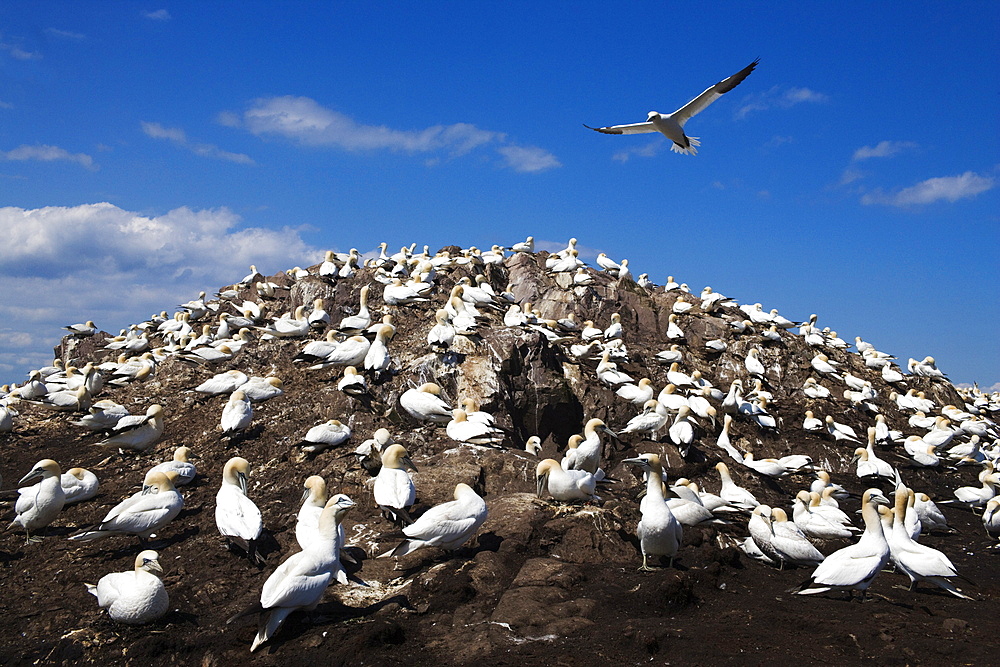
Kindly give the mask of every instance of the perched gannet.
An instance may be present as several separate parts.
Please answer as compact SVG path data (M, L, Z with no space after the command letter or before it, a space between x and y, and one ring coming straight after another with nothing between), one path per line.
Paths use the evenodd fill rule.
M469 419L466 411L462 409L454 409L452 413L452 418L446 426L446 434L454 441L477 445L498 445L504 438L503 431L483 421Z
M668 434L670 439L678 448L682 456L687 456L690 447L694 439L694 422L691 417L692 411L688 406L681 406L668 430Z
M342 569L337 542L338 527L342 519L354 504L347 496L340 494L329 500L321 515L319 523L319 538L309 544L307 548L290 556L269 576L262 589L260 601L229 620L230 622L247 615L258 614L259 629L251 647L251 653L272 637L287 617L297 609L313 609L320 601L328 586Z
M759 501L746 489L737 485L732 478L728 467L723 461L716 464L715 468L719 473L721 481L721 489L718 495L733 506L745 509L750 510L760 505Z
M382 454L382 466L375 478L372 490L375 502L389 520L396 524L407 525L414 523L407 511L408 507L412 506L416 498L415 484L405 470L417 471L406 450L402 445L394 444L385 448Z
M744 368L753 376L760 377L764 377L766 370L763 364L759 359L759 351L755 348L751 348L744 360Z
M525 441L525 451L532 456L538 456L542 449L542 445L540 437L536 435L532 435Z
M789 521L784 510L780 508L772 508L770 520L771 533L771 544L781 562L781 567L786 563L802 566L818 565L824 558L823 554L817 550L794 522Z
M403 533L408 537L392 550L381 555L385 556L401 557L423 547L432 546L451 551L456 550L471 538L487 518L487 506L483 499L467 484L458 483L454 491L454 500L430 508L413 523L403 528Z
M60 480L65 496L65 504L71 504L81 502L92 498L96 495L99 488L99 480L93 472L79 467L74 467L61 475ZM23 489L19 491L23 493Z
M419 387L406 390L399 398L400 406L410 415L419 421L427 421L443 423L451 421L453 417L452 408L440 398L441 387L434 383L425 383Z
M320 538L319 531L319 520L328 501L328 495L326 482L321 476L313 475L305 480L301 506L296 519L295 534L297 542L303 550L307 548L308 544ZM338 546L342 547L345 540L345 532L342 526L338 526Z
M835 441L846 441L859 443L858 437L853 428L847 425L836 422L832 415L828 415L825 419L827 433L834 438Z
M264 564L264 559L256 550L256 541L264 530L260 510L246 494L250 465L248 461L241 457L232 457L224 466L222 483L216 497L215 517L217 526L223 537L245 551L251 562L260 565Z
M352 433L349 427L338 420L332 419L310 428L304 438L296 444L302 447L303 451L310 453L316 453L341 444L345 442L350 438Z
M157 465L151 468L149 472L176 472L177 476L174 480L174 485L179 486L188 484L193 480L197 473L196 466L188 460L192 455L192 450L188 447L182 446L175 449L172 460Z
M822 512L817 509L814 511L811 507L813 492L800 491L797 495L793 508L793 519L796 526L808 537L822 540L848 538L852 537L855 531L840 523L832 520ZM818 503L820 495L815 492L815 499Z
M658 454L643 454L635 458L625 459L623 463L639 466L645 472L647 483L647 492L640 502L641 518L637 526L636 532L644 560L639 570L648 571L654 570L648 564L649 556L667 557L671 566L682 542L682 525L674 516L663 495L663 471Z
M65 504L65 493L61 484L61 472L58 464L53 459L42 459L18 483L22 484L41 478L41 482L20 493L15 504L16 515L9 527L20 525L26 530L26 541L36 541L40 538L31 538L31 531L47 527L55 520Z
M388 429L380 428L373 433L372 437L364 441L355 449L353 453L361 466L370 476L375 476L379 473L382 464L381 461L382 454L389 445L392 444L392 437Z
M984 470L979 473L978 478L983 487L976 487L966 486L955 489L954 494L957 500L953 501L941 501L955 503L965 505L972 508L984 507L989 500L996 496L997 492L996 486L1000 481L996 474L989 472L989 470Z
M80 337L86 337L95 335L98 329L93 321L88 321L82 324L79 323L63 327L63 329L68 330L71 336Z
M158 552L150 550L146 550L139 553L135 560L134 570L107 574L100 579L97 585L85 584L88 592L97 598L99 607L107 609L109 616L115 621L135 625L148 623L161 617L169 610L169 598L164 586L157 573L163 572L158 560Z
M358 312L354 315L344 317L337 328L340 332L353 334L361 332L368 328L372 323L372 317L368 307L368 297L370 290L370 285L365 285L361 287L359 294L359 307Z
M436 352L446 352L454 342L456 334L456 330L447 311L443 309L438 309L435 314L435 319L436 323L427 334L427 342L430 348ZM519 313L522 311L513 303L511 307Z
M725 414L723 422L723 427L720 432L716 442L717 446L727 453L733 459L738 462L743 462L743 456L731 445L731 437L729 431L733 419L731 415Z
M887 563L890 557L889 546L884 535L879 513L879 505L886 509L890 503L879 490L872 488L864 492L862 500L862 515L865 525L865 529L859 541L832 553L823 560L810 577L796 592L800 594L814 594L834 590L848 590L853 598L853 590L861 590L863 596L874 579Z
M525 241L516 243L510 247L510 251L517 253L534 253L534 236L528 236Z
M866 479L882 478L891 479L895 479L895 469L889 464L881 459L871 460L868 450L864 448L856 448L852 462L856 464L856 473L859 478Z
M545 459L536 465L536 494L540 499L545 491L555 500L563 502L585 501L589 500L601 501L595 494L597 480L593 474L584 470L564 470L559 463L553 459Z
M394 332L394 328L390 325L383 324L378 328L375 340L370 345L363 362L363 366L366 371L371 371L376 374L388 370L392 360L388 347L388 342Z
M302 357L303 360L318 362L308 368L311 370L319 370L331 367L346 366L362 366L371 344L364 336L354 335L337 344L331 349L327 349L326 355L319 358L312 358ZM306 353L305 347L300 355ZM314 347L313 351L317 351Z
M802 389L804 394L808 397L813 399L828 398L830 397L831 393L825 386L819 384L815 378L809 377L805 382Z
M247 382L239 388L250 402L262 402L284 394L283 383L280 379L274 376L263 377L259 376L249 377Z
M845 489L840 485L832 482L829 472L822 470L818 470L815 472L817 479L812 482L810 490L822 494L829 488L834 499L846 499L849 495Z
M249 378L245 373L237 370L230 370L218 374L200 384L194 391L211 395L214 395L233 392L247 382Z
M145 452L162 437L164 429L163 408L157 404L149 406L144 416L125 416L120 418L114 428L111 436L97 444L117 447L120 451L129 450L139 452Z
M354 366L348 366L344 368L343 374L337 385L337 389L351 396L366 396L368 393L367 381L364 376L360 374Z
M649 112L645 122L596 128L588 128L607 134L629 134L659 132L672 141L671 151L692 155L697 154L697 148L700 144L699 138L686 136L684 126L689 119L702 111L725 93L730 91L743 81L755 68L759 62L758 58L745 68L708 88L695 98L671 114L663 114L653 111Z
M651 437L655 439L658 431L666 424L668 415L657 399L651 399L644 404L643 408L643 412L630 419L624 428L617 433L618 436L634 433L649 433Z
M1000 500L996 499L992 499L987 502L983 517L984 528L989 536L994 539L1000 539Z
M244 431L250 426L253 416L253 409L251 403L243 391L238 389L231 394L223 410L220 421L223 436L229 436Z
M183 498L172 483L177 473L148 472L144 480L143 490L127 498L112 509L97 526L90 530L70 537L70 540L89 541L113 535L126 534L135 534L143 542L177 516L183 507Z
M914 509L919 519L922 530L928 532L937 531L956 532L948 524L946 518L942 512L926 493L916 493L914 499Z

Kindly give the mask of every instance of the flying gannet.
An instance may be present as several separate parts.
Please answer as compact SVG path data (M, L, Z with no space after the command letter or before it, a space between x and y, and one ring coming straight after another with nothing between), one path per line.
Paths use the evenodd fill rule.
M689 137L684 130L684 126L689 119L702 111L724 94L739 85L758 65L758 58L737 73L711 86L695 98L671 114L662 114L654 111L650 111L645 122L596 128L584 126L606 134L632 134L660 132L672 141L671 150L678 153L695 155L700 142L697 137Z

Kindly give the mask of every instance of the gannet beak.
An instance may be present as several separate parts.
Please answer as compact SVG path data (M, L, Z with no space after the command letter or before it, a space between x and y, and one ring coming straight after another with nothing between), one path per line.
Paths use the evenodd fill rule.
M17 484L20 485L30 481L32 481L43 476L43 471L39 468L35 468L25 475Z
M607 434L613 438L616 442L621 442L617 434L606 425L602 425L599 429Z
M640 458L631 458L627 459L623 459L621 463L644 466L648 463L644 459Z
M892 506L889 500L881 493L879 493L870 495L870 501L878 505L882 505L888 507Z
M536 495L538 498L542 498L543 489L545 489L547 484L548 476L548 471L540 475L536 476Z
M163 573L163 569L157 560L151 559L145 559L144 564L149 569L158 572Z
M238 472L238 479L239 485L244 495L246 495L247 487L247 478L244 472Z
M411 460L409 456L404 456L398 460L403 464L404 468L408 468L414 472L418 472L418 470Z

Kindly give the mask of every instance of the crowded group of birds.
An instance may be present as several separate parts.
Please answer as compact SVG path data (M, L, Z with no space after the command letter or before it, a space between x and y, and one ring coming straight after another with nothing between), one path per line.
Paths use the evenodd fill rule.
M293 527L299 550L285 558L264 583L258 601L229 620L256 615L259 627L251 652L270 639L293 610L315 608L331 583L365 587L359 560L345 549L344 519L356 502L310 472L323 457L349 455L365 473L383 532L402 531L378 556L399 558L426 546L454 552L469 543L487 520L487 504L472 478L455 486L453 499L412 514L418 497L406 432L419 430L453 446L498 450L534 466L534 494L564 510L602 504L601 493L629 493L641 516L634 529L642 571L652 571L683 557L685 528L717 527L720 540L737 535L744 554L779 569L805 567L811 572L797 593L864 592L890 566L911 581L931 583L958 597L973 599L946 553L919 542L922 534L951 532L942 505L980 512L986 534L1000 540L1000 473L994 469L1000 452L1000 395L952 387L931 357L908 361L905 374L892 356L857 338L852 346L812 317L797 323L759 305L741 305L706 286L699 294L670 277L662 287L601 252L592 268L580 259L576 238L558 252L536 252L532 237L507 247L388 252L385 243L373 254L327 252L323 263L266 278L256 271L209 299L206 294L100 341L91 360L71 353L84 340L101 338L94 321L68 326L67 358L31 372L26 382L0 390L0 445L16 448L22 419L67 421L108 454L149 462L140 489L68 539L82 543L125 535L139 539L133 570L108 574L87 589L115 621L141 625L163 617L169 609L160 560L149 541L161 537L185 506L183 487L200 475L218 487L213 510L220 535L238 555L261 567L269 567L259 548L266 523L247 485L254 463L238 454L246 442L267 437L269 425L254 418L265 402L282 400L291 384L246 365L247 349L292 356L301 382L335 384L353 410L384 425L358 438L350 414L318 422L291 445L305 491ZM456 396L470 364L494 364L493 374L503 373L485 341L503 332L546 348L576 369L591 394L608 398L601 417L587 414L566 442L530 433L509 414L482 411L481 400L502 407L498 387ZM66 505L95 498L100 474L45 457L20 479L12 523L30 543L43 539ZM167 462L149 461L182 414L169 414L165 395L136 415L114 397L159 378L170 359L189 365L200 381L189 390L188 410L219 410L214 438L174 447ZM632 293L666 316L655 331L639 330L632 312L587 311L587 302L600 303L610 290ZM932 499L907 479L918 468L934 468L946 479L967 467L978 471L979 486L955 486L953 497ZM220 473L196 470L193 450L212 446L232 451ZM803 433L827 444L832 455L822 462L794 450ZM774 408L791 397L807 408L793 421ZM332 297L360 286L346 314L333 309ZM784 493L782 503L761 504L748 486ZM667 477L672 465L692 466L699 480ZM807 376L800 386L787 386L792 362ZM861 523L840 504L860 499ZM397 321L424 321L418 331L397 331ZM643 484L626 484L625 468L643 476ZM809 349L811 358L792 358L792 350ZM954 396L955 403L941 405L932 396ZM840 422L849 412L856 426Z

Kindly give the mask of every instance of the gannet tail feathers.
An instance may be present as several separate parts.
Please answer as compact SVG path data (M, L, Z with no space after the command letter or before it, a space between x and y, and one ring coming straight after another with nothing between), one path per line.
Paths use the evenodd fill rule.
M415 522L404 508L399 508L383 505L379 505L379 507L383 512L392 522L401 527L409 526Z
M265 611L260 623L258 631L250 650L252 652L273 635L291 612L296 608L279 607Z
M393 557L402 557L416 550L425 545L423 541L415 539L405 539L392 550L377 556L380 558L392 556Z
M701 145L698 137L687 137L690 144L686 147L676 143L672 143L670 148L673 152L681 154L693 155L697 155L697 147Z

